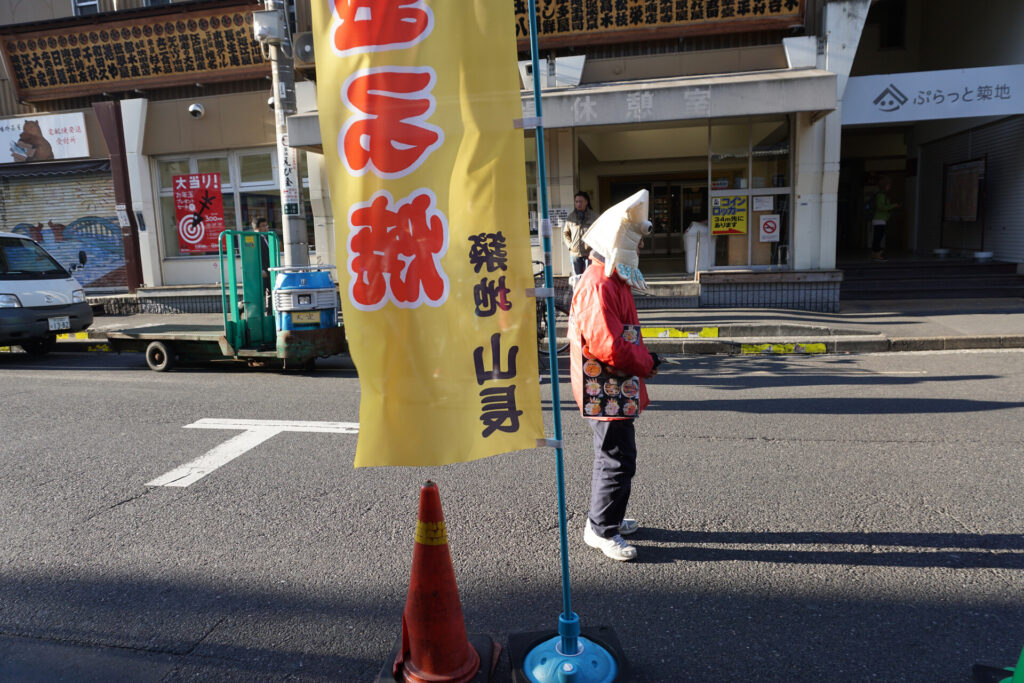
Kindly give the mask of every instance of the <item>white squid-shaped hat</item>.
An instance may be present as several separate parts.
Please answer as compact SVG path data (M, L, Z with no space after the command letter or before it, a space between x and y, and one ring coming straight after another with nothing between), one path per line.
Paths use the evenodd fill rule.
M610 278L614 271L632 287L642 290L648 288L638 267L639 257L637 250L640 240L651 232L652 223L648 220L649 194L645 188L623 200L601 214L595 221L584 236L583 241L605 258L605 275Z

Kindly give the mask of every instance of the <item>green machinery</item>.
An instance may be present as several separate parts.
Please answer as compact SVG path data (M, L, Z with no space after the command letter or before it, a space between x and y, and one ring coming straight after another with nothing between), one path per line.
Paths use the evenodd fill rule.
M345 352L347 348L343 327L337 324L337 308L333 297L329 305L318 302L311 305L325 310L313 311L317 320L331 320L330 324L291 325L292 329L278 329L282 311L291 311L302 306L302 290L278 289L276 284L286 280L293 270L303 272L323 269L309 266L290 268L280 266L280 241L276 234L269 232L226 230L220 234L218 246L223 324L165 324L107 332L108 343L117 351L143 351L149 368L158 371L170 370L180 361L231 359L256 364L278 363L286 368L313 369L316 359Z
M261 350L276 348L276 335L275 318L270 300L271 282L270 269L279 267L280 241L276 233L228 230L221 233L218 243L218 250L225 340L232 350L248 349ZM241 299L239 299L238 274L240 269L242 278Z

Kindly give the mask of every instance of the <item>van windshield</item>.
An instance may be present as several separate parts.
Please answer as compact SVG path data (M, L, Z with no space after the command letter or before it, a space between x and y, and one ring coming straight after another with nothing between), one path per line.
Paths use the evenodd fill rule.
M63 268L43 249L31 240L12 237L0 237L0 279L13 280L23 280L65 278L70 277L67 271Z

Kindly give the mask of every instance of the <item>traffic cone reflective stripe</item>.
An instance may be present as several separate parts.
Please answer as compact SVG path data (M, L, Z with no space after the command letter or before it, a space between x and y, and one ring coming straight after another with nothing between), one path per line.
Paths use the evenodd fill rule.
M446 529L437 486L429 480L421 489L409 590L402 620L402 645L393 667L394 676L410 683L432 683L437 682L466 683L475 677L480 666L480 656L468 641L448 545Z

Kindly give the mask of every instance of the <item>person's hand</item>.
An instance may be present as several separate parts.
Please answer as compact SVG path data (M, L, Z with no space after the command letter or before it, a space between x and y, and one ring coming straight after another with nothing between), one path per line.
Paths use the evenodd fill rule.
M653 362L652 370L649 377L654 377L657 373L660 365L662 361L658 354L651 352L649 352Z

